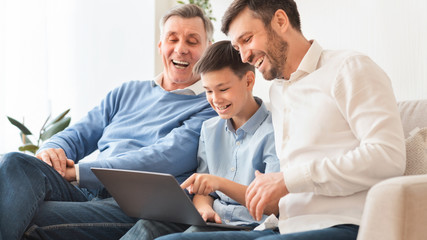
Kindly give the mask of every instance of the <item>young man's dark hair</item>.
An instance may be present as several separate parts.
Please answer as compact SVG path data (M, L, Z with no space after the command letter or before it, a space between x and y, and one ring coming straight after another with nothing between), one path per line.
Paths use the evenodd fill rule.
M296 3L292 0L235 0L233 2L225 13L222 19L222 27L221 29L224 34L228 35L230 25L234 18L247 7L252 11L255 18L261 19L267 28L270 28L270 23L275 12L279 9L281 9L285 11L293 28L301 32L301 27L300 18Z
M234 74L240 78L249 71L255 72L255 67L247 63L243 63L240 56L239 52L233 48L230 41L224 40L215 43L209 47L196 64L193 70L195 73L200 74L206 73L223 69L223 68L228 67L232 70Z

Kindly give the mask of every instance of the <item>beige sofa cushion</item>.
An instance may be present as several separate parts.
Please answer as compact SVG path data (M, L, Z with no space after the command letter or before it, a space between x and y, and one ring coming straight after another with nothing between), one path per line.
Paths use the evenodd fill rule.
M392 178L381 182L372 187L368 194L361 226L359 231L358 240L375 240L379 239L396 240L415 240L426 239L427 233L427 206L425 203L427 199L427 175L418 175L416 176L404 176Z
M402 122L405 138L409 138L409 132L418 127L420 128L427 127L427 99L423 99L421 100L416 100L404 101L398 102L398 106Z
M427 174L427 128L421 128L423 129L416 128L412 133L411 131L411 135L406 141L406 154L407 160L406 169L404 175L410 175Z
M404 101L398 103L401 118L406 139L407 157L407 164L405 175L417 175L415 176L404 176L392 178L381 182L372 187L368 193L365 207L359 231L358 240L371 240L376 239L399 240L413 240L426 239L427 233L427 204L425 204L427 200L427 142L427 99L422 100ZM420 130L411 131L416 128Z

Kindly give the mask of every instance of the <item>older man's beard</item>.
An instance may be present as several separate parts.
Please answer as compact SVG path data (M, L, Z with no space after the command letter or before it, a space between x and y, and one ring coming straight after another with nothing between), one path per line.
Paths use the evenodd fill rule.
M288 47L288 43L280 38L280 36L273 30L270 27L268 30L268 33L270 41L268 41L267 46L267 52L268 58L271 64L271 68L265 72L263 74L264 79L268 80L272 80L278 78L284 78L283 74L284 72L285 66L287 59Z

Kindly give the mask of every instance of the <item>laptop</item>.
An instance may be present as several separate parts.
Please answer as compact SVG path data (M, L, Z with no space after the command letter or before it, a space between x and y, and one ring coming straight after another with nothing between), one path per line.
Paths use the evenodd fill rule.
M131 217L153 220L186 224L200 226L212 226L233 229L249 230L254 228L254 226L238 226L208 222L205 222L193 204L191 200L173 176L169 174L139 171L101 168L90 168L116 201L125 214Z

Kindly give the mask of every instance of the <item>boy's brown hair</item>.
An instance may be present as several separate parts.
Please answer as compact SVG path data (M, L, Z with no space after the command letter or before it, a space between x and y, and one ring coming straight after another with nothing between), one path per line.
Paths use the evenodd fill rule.
M233 48L230 41L224 40L225 41L220 41L213 44L208 48L199 60L194 67L193 71L198 74L201 74L220 70L226 67L229 67L235 75L241 78L249 71L255 72L255 67L247 63L243 63L240 56L239 52Z

